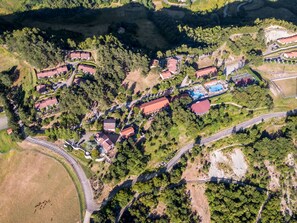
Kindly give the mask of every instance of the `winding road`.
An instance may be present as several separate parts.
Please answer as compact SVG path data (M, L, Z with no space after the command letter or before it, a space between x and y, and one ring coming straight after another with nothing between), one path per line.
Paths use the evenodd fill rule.
M30 137L27 137L25 140L31 143L33 143L44 147L60 155L71 165L75 172L81 184L84 194L85 201L86 205L86 212L84 220L84 223L86 223L90 222L90 217L92 213L96 210L98 210L100 206L96 203L95 204L93 191L91 185L82 168L78 162L70 155L65 151L54 145L53 144L46 141Z
M149 180L165 172L166 171L170 171L174 165L178 163L181 157L191 149L192 149L195 144L194 143L190 143L180 149L176 154L167 164L164 168L156 172L149 173L140 175L139 177L132 180L128 180L114 188L104 202L100 204L96 204L93 198L93 191L89 181L86 176L83 170L77 161L70 155L65 151L54 145L46 141L30 137L26 137L26 141L45 147L58 154L65 158L71 165L75 171L82 186L84 194L86 205L86 213L84 223L88 223L90 221L90 217L93 212L100 209L102 207L110 200L114 197L117 192L123 188L131 187L137 182L144 182ZM243 129L250 127L254 125L273 118L281 118L286 117L291 114L296 114L296 110L292 111L286 112L277 112L266 114L256 117L230 128L221 131L211 136L202 139L196 144L204 145L212 143L237 132Z

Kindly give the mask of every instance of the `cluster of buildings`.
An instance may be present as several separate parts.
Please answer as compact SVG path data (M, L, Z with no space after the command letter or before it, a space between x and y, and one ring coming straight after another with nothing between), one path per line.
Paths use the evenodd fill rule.
M48 70L43 70L39 72L37 72L37 77L38 79L47 78L52 78L62 74L64 74L68 72L68 67L65 65L61 66L60 66L56 68Z
M105 119L103 122L103 132L100 132L95 135L95 139L98 144L102 149L101 148L101 152L109 156L109 157L113 157L115 155L113 150L114 146L114 144L110 136L111 135L115 133L116 133L116 120L114 119ZM131 126L126 128L125 128L120 132L120 136L122 139L126 139L134 135L135 133L135 131L133 127Z
M69 72L70 68L72 65L70 62L69 64L56 67L57 68L42 70L41 71L36 73L37 77L39 80L57 77L61 75L63 75ZM56 89L66 85L66 81L54 83L41 81L41 83L37 86L36 87L36 91L41 94L45 94L49 93L50 90L56 90ZM35 109L38 111L44 111L54 107L58 105L58 101L56 97L52 96L52 97L38 101L35 104ZM92 56L90 52L80 51L72 51L66 56L72 60L89 60L93 57ZM78 71L82 71L84 74L88 74L93 75L96 73L96 67L94 66L84 64L80 64L76 67ZM78 85L85 80L81 78L75 78L73 82L73 83Z
M172 57L168 58L165 60L166 64L165 68L160 74L160 76L162 79L163 80L173 77L174 75L179 73L179 59ZM152 67L157 66L158 66L158 61L154 59Z

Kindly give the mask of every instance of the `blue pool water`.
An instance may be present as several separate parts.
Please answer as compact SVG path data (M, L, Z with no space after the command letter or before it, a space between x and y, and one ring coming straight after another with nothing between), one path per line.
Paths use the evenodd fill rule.
M204 96L205 95L197 90L194 91L190 91L189 93L190 95L193 99L194 100L198 99Z
M210 92L217 92L223 90L223 88L222 84L216 84L218 85L211 86L209 89Z

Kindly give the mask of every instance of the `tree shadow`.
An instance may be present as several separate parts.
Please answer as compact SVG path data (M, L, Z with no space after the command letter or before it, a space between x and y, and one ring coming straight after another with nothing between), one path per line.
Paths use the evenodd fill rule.
M102 35L109 33L113 33L121 39L128 45L145 48L153 41L158 41L161 34L169 44L164 49L172 49L182 44L187 44L188 46L203 47L205 43L195 41L179 30L179 25L184 26L195 27L200 26L204 28L218 26L224 27L253 25L256 19L273 18L290 22L297 23L297 5L288 0L283 0L273 1L263 0L264 4L257 8L252 9L249 5L245 6L239 7L240 2L236 2L230 3L219 9L204 14L191 11L187 9L173 6L156 11L145 8L142 4L132 3L116 8L107 8L95 9L79 7L75 8L61 8L53 9L47 8L36 10L32 10L5 15L0 16L0 32L9 31L26 27L37 27L47 31L66 41L69 38L80 41L87 37ZM140 43L142 38L146 38L146 44ZM158 30L159 34L156 33L154 28ZM156 50L163 47L155 47ZM120 27L124 28L119 31Z

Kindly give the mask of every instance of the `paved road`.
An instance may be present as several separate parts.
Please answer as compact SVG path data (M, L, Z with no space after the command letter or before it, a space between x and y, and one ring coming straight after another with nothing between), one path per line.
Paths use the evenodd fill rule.
M170 171L175 164L179 162L180 158L191 149L192 149L195 143L190 143L185 146L179 150L176 154L167 164L164 168L152 173L144 174L140 175L139 177L132 180L128 180L121 184L117 186L111 191L109 195L105 200L105 201L98 205L94 202L93 197L93 192L89 182L79 164L66 152L48 142L29 137L25 140L43 146L61 155L72 165L76 172L82 185L84 191L87 208L87 212L91 213L96 210L97 210L106 205L108 201L112 199L120 189L133 186L137 182L144 182L149 180L165 172L166 171ZM276 113L265 114L249 120L230 128L221 131L209 137L202 138L198 144L203 145L211 143L228 136L238 131L249 127L272 118L278 118L285 117L289 114L286 112L274 112ZM90 216L87 213L86 216ZM84 221L86 223L89 221Z
M278 118L285 117L287 116L287 112L277 112L275 113L265 114L249 120L238 125L221 131L209 137L203 138L200 141L200 145L204 145L207 144L212 143L230 135L233 133L238 132L239 130L247 128L254 125L272 118ZM167 170L171 170L172 167L178 162L182 155L183 155L191 149L194 145L194 143L189 143L178 151L176 155L168 162L166 166Z
M90 217L93 212L93 211L98 210L100 206L96 203L95 204L93 191L89 181L79 163L70 155L65 151L54 145L53 144L46 141L30 137L27 137L26 140L27 141L31 143L37 144L41 146L45 147L58 154L65 158L68 163L72 166L77 175L83 189L85 199L86 207L86 212L85 216L84 223L86 223L90 222Z

